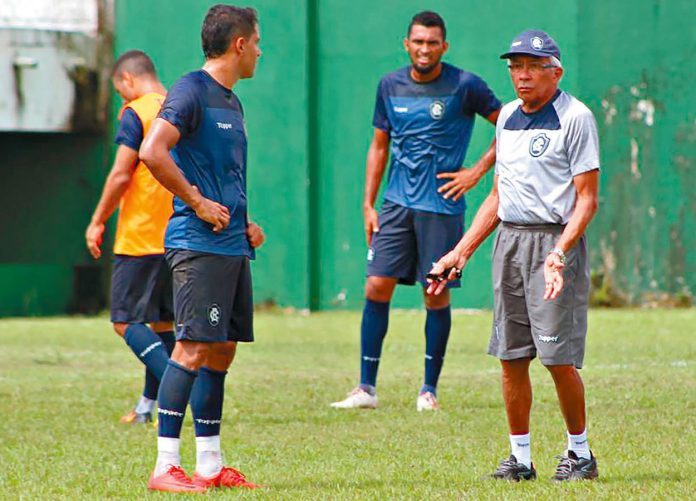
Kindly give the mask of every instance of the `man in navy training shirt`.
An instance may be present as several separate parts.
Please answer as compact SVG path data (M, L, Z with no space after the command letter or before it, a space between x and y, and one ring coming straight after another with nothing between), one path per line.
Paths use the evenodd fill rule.
M263 243L265 237L260 227L248 221L246 186L247 137L241 103L231 89L239 79L252 78L260 54L258 22L255 10L219 4L208 9L202 28L202 46L206 61L202 69L185 75L173 85L161 110L142 146L140 156L161 184L174 194L174 210L165 235L166 256L173 273L177 343L162 379L158 395L159 430L157 463L148 484L149 489L174 492L202 492L211 487L257 487L235 469L224 466L220 443L220 435L225 375L234 358L237 342L253 342L253 309L250 260L254 258L254 249ZM191 478L181 469L179 447L181 427L189 398L194 421L197 454L195 475Z
M462 237L465 206L464 193L475 185L495 163L495 149L493 144L471 168L461 168L468 147L476 114L496 124L501 103L480 77L440 61L448 48L445 23L435 12L423 11L412 18L404 44L412 64L385 76L379 83L373 121L374 135L367 157L364 216L368 253L366 296L361 328L361 383L344 400L331 404L336 408L373 408L377 406L376 381L383 341L387 331L390 301L397 283L427 287L426 276L432 265ZM436 392L451 326L450 295L448 290L439 296L423 294L426 310L425 335L426 339L424 383L420 389L416 404L417 411L438 409ZM391 165L381 211L378 216L374 204L391 149ZM451 282L449 287L459 287L459 282Z

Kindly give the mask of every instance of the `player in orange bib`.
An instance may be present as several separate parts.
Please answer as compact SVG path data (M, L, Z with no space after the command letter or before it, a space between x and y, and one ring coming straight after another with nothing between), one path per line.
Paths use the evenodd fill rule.
M172 209L172 195L158 183L138 156L139 146L157 115L165 98L166 90L159 80L151 59L141 51L133 50L125 53L116 61L112 73L112 84L124 102L115 141L118 146L112 169L106 180L101 197L86 231L86 244L95 260L101 257L101 245L106 222L118 207L119 211L114 249L111 290L111 319L114 329L146 367L143 395L134 409L120 419L125 423L145 423L151 421L161 378L174 345L171 275L164 259L164 234Z

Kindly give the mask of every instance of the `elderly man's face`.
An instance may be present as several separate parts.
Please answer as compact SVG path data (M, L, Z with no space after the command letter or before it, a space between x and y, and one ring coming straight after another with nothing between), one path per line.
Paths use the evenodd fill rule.
M523 100L525 107L533 109L544 104L554 95L563 72L562 68L554 67L551 58L547 57L543 58L525 55L516 55L509 60L509 68L513 84L518 97Z

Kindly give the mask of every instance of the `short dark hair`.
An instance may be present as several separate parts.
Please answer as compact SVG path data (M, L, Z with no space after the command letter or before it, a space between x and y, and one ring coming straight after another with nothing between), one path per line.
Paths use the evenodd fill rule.
M411 32L413 25L421 25L429 28L432 27L440 27L444 41L446 38L446 29L444 20L440 15L432 11L422 11L413 16L408 27L407 37L410 37Z
M240 36L247 38L253 33L258 22L256 9L248 7L239 7L222 4L218 4L211 7L206 14L201 31L202 48L206 59L216 58L223 55L228 49L232 40Z
M138 50L131 50L122 54L116 61L113 66L111 76L116 77L121 75L126 72L136 76L150 75L156 77L156 71L153 63L149 56L142 51Z

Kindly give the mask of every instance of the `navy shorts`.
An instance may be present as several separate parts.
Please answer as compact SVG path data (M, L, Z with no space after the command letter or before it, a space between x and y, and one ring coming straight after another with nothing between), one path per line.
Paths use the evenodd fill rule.
M114 255L113 262L111 284L111 322L116 323L126 323L130 324L158 322L169 322L174 321L171 276L164 255L131 256L121 255Z
M413 285L417 282L427 286L425 277L436 261L456 246L463 234L463 215L447 215L410 209L385 200L379 215L379 232L373 235L372 245L368 251L367 276L396 277L401 284ZM447 287L460 287L460 280L447 283Z
M245 256L227 256L175 249L166 250L166 257L172 271L174 287L174 303L176 323L176 339L201 342L223 342L228 341L253 342L253 307L252 284L249 258Z

